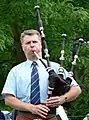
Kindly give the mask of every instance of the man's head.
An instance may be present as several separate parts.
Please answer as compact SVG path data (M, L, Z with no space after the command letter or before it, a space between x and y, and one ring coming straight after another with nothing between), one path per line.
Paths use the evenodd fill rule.
M22 33L21 34L20 39L22 46L22 48L24 52L27 59L32 60L36 59L36 57L34 53L35 51L41 58L42 54L42 49L41 38L40 33L36 30L30 29L32 30L26 30Z
M86 115L87 119L88 120L89 120L89 113Z

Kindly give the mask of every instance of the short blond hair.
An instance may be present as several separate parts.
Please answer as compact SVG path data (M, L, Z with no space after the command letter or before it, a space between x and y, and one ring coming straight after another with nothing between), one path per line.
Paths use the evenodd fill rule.
M41 36L39 32L37 30L31 29L29 30L25 30L21 33L20 40L22 44L23 40L23 39L25 35L29 35L30 36L34 35L38 35L39 39L40 40L41 40Z

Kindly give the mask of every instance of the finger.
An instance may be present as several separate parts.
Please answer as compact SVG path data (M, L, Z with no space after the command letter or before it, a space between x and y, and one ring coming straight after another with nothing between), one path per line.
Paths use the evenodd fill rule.
M59 100L53 100L55 101L51 101L47 102L46 106L50 107L57 106L61 104L61 101Z
M48 112L45 112L41 110L39 110L39 113L43 115L47 116Z
M46 118L46 117L48 113L48 111L46 111L43 109L39 109L37 112L37 114L44 118Z
M37 108L41 111L38 112L43 111L44 113L48 113L50 110L47 106L43 105L42 105L37 106L40 108Z
M43 118L46 118L47 116L41 113L39 113L37 114Z
M51 110L45 105L41 105L40 108L42 111L47 112Z
M43 113L47 113L51 110L46 106L43 107L43 106L39 109L41 109L41 111L45 112Z
M57 100L51 100L46 102L46 104L53 104L54 103L55 104L60 102L60 99L55 99Z
M49 100L48 98L46 102L54 100L58 100L59 97L50 97Z

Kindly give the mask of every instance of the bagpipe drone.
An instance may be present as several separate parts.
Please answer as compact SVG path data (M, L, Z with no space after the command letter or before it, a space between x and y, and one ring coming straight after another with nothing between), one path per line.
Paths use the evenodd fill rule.
M41 60L43 59L39 57L37 53L35 53L35 54L45 67L47 71L49 74L49 79L48 77L49 82L48 91L48 97L53 96L58 96L62 95L70 90L70 85L72 81L73 71L73 69L76 64L76 60L78 59L78 55L80 47L83 41L83 39L80 39L79 42L78 48L75 55L74 56L74 61L72 63L71 71L70 71L68 76L65 81L65 79L64 79L62 74L61 73L63 72L64 68L62 66L63 66L64 56L64 45L66 38L66 34L62 34L62 47L60 61L61 61L61 68L60 66L59 71L62 71L58 73L60 74L57 74L51 66L49 58L50 55L49 54L47 44L45 38L44 29L43 27L41 18L40 13L40 8L39 6L35 6L36 16L37 27L39 32L40 32L42 43L43 48L45 55L45 59L47 60L47 64L43 62L45 61Z

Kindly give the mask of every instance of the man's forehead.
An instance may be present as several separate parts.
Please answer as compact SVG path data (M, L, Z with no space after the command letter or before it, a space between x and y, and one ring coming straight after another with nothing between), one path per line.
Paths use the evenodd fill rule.
M32 35L32 36L27 35L25 36L24 36L22 44L30 42L38 41L36 42L41 43L41 39L36 35Z
M41 38L37 35L36 34L34 35L29 36L31 35L25 35L23 39L36 40L41 40Z

